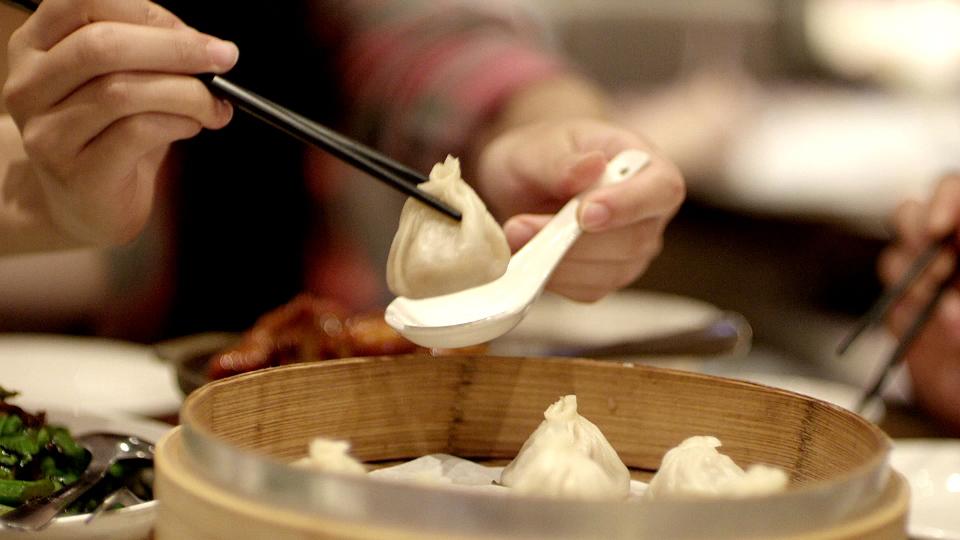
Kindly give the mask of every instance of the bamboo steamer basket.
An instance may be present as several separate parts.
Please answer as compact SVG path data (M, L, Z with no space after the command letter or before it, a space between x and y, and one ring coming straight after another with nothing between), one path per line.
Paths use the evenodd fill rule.
M319 538L382 539L578 538L616 539L763 538L802 540L903 539L908 498L907 483L888 466L889 440L878 428L853 413L815 399L760 385L691 373L621 363L551 358L405 356L335 360L263 370L207 384L187 397L181 412L181 426L158 444L155 491L160 503L155 534L156 540L249 538L294 539ZM742 466L760 462L782 467L791 475L791 487L783 493L738 499L600 502L494 495L453 488L407 484L293 468L287 463L304 455L311 439L318 436L350 440L353 456L375 466L442 452L481 461L510 460L542 419L543 410L562 395L577 394L580 413L598 425L636 477L650 477L666 451L691 435L716 435L723 443L722 450Z

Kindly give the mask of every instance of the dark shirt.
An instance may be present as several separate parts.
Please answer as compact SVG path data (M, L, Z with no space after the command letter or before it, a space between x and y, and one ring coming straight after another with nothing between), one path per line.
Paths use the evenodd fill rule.
M211 330L239 330L250 326L257 316L289 300L303 288L303 250L311 214L320 210L307 191L303 175L303 145L244 113L236 110L233 122L221 131L207 132L177 145L182 172L174 189L175 220L177 224L174 297L164 335L171 336ZM163 4L196 29L236 42L242 51L237 66L225 77L236 83L321 122L334 123L337 109L329 69L309 41L306 17L299 2L284 2L277 6L236 2L173 0Z

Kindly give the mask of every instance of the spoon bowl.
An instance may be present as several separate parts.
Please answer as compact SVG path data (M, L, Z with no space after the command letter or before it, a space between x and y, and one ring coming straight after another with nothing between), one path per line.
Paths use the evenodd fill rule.
M581 196L577 196L569 201L542 230L512 257L504 274L494 281L475 287L449 294L421 299L398 297L386 308L385 319L388 324L409 340L422 346L437 348L456 348L470 346L489 341L508 332L518 324L541 293L557 265L582 232L577 219ZM639 150L626 150L609 161L598 185L618 183L631 177L649 163L649 155Z

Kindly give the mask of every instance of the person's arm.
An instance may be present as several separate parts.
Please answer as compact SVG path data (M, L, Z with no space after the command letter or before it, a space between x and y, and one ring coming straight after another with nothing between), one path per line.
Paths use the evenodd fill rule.
M915 398L920 405L960 432L960 284L956 284L941 297L939 308L907 353L906 361L911 376ZM915 259L926 247L944 237L953 236L955 244L960 245L960 173L944 177L928 201L907 201L900 205L894 217L897 234L897 240L884 251L879 260L878 267L880 278L888 287L897 282ZM887 321L889 329L898 338L904 333L933 293L938 284L948 277L957 263L956 258L945 254L935 261L895 307Z
M388 153L425 170L449 153L463 158L465 178L473 184L496 217L505 223L505 231L514 250L526 243L562 204L598 180L607 161L626 148L641 148L651 155L651 165L623 184L597 189L586 197L580 217L587 234L573 247L555 273L549 288L575 299L591 301L632 282L660 250L663 229L684 197L684 181L676 168L639 136L612 123L606 96L543 46L535 24L506 12L469 2L368 2L344 0L316 15L343 71L341 86L353 118L352 131Z
M485 3L463 1L405 0L372 1L366 0L340 0L311 4L314 34L322 47L331 53L344 108L343 130L407 164L426 172L449 153L460 158L469 167L467 155L497 112L517 91L567 72L564 61L542 49L542 29L520 9L509 9L507 2Z

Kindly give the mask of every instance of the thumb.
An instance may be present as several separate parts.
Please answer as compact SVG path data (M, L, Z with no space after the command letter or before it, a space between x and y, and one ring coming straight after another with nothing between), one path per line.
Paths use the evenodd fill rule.
M504 232L511 250L511 252L516 252L534 237L550 220L554 216L541 214L520 214L509 219L503 226Z
M544 188L549 195L559 200L566 200L582 192L597 182L603 173L608 159L601 150L569 153L558 159L553 177L540 179L545 183Z

